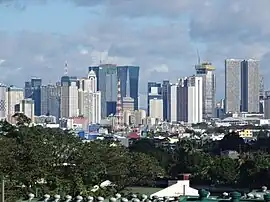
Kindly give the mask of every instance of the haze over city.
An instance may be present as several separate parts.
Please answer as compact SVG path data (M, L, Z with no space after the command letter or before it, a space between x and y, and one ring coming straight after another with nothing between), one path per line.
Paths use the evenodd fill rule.
M195 73L194 66L197 61L196 49L198 49L202 60L210 61L216 67L217 83L217 97L224 98L224 59L229 58L253 58L261 60L261 71L265 78L270 74L267 67L269 63L269 43L268 38L270 30L266 23L270 17L268 10L270 2L266 0L255 1L251 0L233 1L234 0L216 1L173 0L167 1L156 0L134 1L117 0L113 1L17 1L10 1L1 1L0 10L1 16L0 20L1 28L0 36L1 82L23 87L23 82L33 76L41 77L45 83L50 81L54 82L60 79L64 72L64 62L68 61L70 75L82 76L87 73L87 67L94 64L99 64L100 60L121 65L133 64L141 66L140 83L140 96L142 106L146 106L146 87L149 80L160 81L165 78L174 81L180 77L186 76ZM269 86L266 78L265 87Z

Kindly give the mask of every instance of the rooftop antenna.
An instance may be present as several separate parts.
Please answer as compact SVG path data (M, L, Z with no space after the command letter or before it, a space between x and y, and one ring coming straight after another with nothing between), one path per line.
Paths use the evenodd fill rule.
M64 75L67 76L68 74L68 65L67 61L65 62Z
M200 56L198 48L197 49L197 58L198 62L197 60L199 66L201 63Z

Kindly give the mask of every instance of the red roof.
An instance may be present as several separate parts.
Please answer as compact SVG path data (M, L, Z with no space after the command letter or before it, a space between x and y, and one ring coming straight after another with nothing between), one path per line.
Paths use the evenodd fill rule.
M140 135L138 133L134 132L133 132L129 134L128 137L130 139L140 139Z

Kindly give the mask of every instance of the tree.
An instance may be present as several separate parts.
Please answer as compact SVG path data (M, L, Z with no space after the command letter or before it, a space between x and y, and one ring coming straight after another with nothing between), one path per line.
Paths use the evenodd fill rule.
M22 113L16 113L11 117L15 118L16 122L16 124L17 126L30 125L31 121L32 123L31 119L24 114Z

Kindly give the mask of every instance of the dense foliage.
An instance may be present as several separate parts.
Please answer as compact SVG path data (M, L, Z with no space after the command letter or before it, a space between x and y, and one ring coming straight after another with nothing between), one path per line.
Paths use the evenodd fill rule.
M33 127L28 127L28 123L24 124L20 117L17 126L13 126L5 122L1 122L0 149L0 174L5 177L5 184L7 201L14 201L13 199L31 192L43 197L44 192L52 195L59 193L63 195L68 194L73 196L78 194L89 195L111 194L122 190L131 185L150 185L155 178L165 173L155 158L143 153L136 152L132 152L118 144L106 141L97 141L85 143L68 131L57 129L44 128L39 126ZM99 185L106 180L112 181L113 186L103 188ZM97 184L100 188L96 190ZM96 191L91 191L94 187Z
M237 133L232 132L225 135L221 141L198 140L182 139L173 146L165 141L159 141L152 139L143 139L136 142L132 145L131 150L143 152L157 159L162 167L166 170L167 176L172 178L176 178L183 173L190 173L192 182L196 184L223 186L233 186L246 188L259 187L263 185L270 185L270 139L266 133L259 133L261 134L256 141L245 142ZM228 151L234 151L232 154L228 153Z

